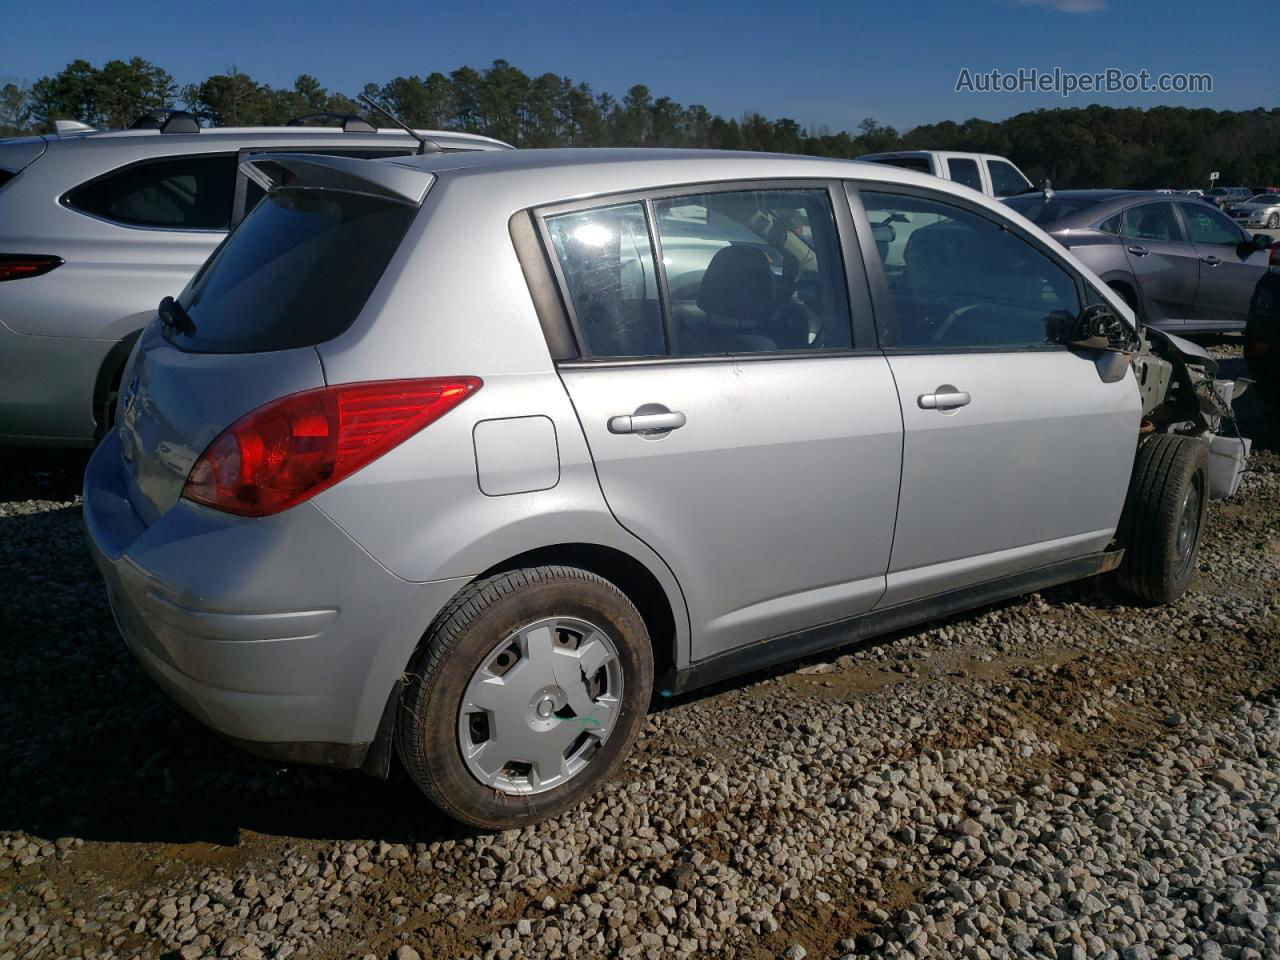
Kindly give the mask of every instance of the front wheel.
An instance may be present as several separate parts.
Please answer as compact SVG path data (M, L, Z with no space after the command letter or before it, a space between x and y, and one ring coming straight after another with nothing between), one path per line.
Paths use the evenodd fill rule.
M1275 229L1280 228L1280 214L1274 213L1268 218L1267 225L1269 229Z
M645 716L653 683L652 649L643 618L616 586L588 571L564 566L542 566L506 572L470 585L442 613L411 662L396 729L397 752L414 782L436 806L457 820L486 829L508 829L553 816L580 802L612 775L635 741Z
M1117 573L1118 585L1129 597L1141 603L1154 605L1172 602L1184 593L1194 572L1207 509L1209 453L1207 443L1195 438L1155 433L1141 442L1136 456L1130 485L1116 537L1126 552Z

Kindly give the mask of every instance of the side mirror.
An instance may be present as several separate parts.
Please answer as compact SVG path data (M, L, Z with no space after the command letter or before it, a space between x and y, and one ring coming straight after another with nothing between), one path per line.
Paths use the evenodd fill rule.
M1107 304L1093 304L1085 307L1074 317L1064 313L1051 314L1047 322L1050 342L1086 349L1121 352L1128 352L1133 346L1133 333L1125 322Z
M1236 251L1238 256L1242 259L1246 258L1257 252L1267 250L1273 242L1270 237L1263 234L1255 234L1249 239L1242 240L1237 246Z

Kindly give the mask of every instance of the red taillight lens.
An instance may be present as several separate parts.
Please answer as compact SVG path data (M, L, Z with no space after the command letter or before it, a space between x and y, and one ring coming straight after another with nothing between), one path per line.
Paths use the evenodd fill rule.
M53 270L65 262L62 258L54 256L15 254L0 254L0 282L22 278L39 276Z
M481 387L483 381L472 376L348 384L311 390L281 398L250 412L218 436L199 458L187 478L183 496L195 502L243 516L263 516L279 512L313 496L356 471L444 415Z

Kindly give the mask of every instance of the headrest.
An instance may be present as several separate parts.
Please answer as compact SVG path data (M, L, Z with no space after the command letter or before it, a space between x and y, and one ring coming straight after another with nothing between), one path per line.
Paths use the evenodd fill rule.
M730 245L719 250L712 259L703 277L697 296L697 306L707 313L732 317L750 324L761 323L772 314L774 307L774 278L767 255L759 248L742 245Z

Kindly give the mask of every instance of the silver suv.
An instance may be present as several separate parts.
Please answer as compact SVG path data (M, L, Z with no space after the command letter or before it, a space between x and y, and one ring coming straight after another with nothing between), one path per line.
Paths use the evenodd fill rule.
M162 688L211 728L266 756L386 772L393 749L427 797L457 819L489 828L524 824L578 803L618 766L637 735L652 694L665 695L1003 598L1112 570L1129 595L1149 604L1178 598L1192 577L1209 488L1208 445L1231 390L1212 390L1213 360L1162 332L1137 335L1124 302L1063 248L1007 207L949 182L892 166L733 153L568 150L462 154L380 161L278 154L250 159L242 168L270 194L142 335L125 373L119 424L93 454L85 476L84 519L125 641Z
M189 116L175 112L162 120L143 117L144 128L98 132L79 124L59 123L60 133L0 141L0 442L90 446L111 422L122 368L140 329L154 316L159 298L180 289L229 231L260 198L262 192L237 170L240 159L265 151L304 151L358 157L387 157L414 153L418 143L405 132L378 131L358 117L337 118L342 127L200 128ZM445 151L506 148L505 144L472 135L432 132L428 135Z

